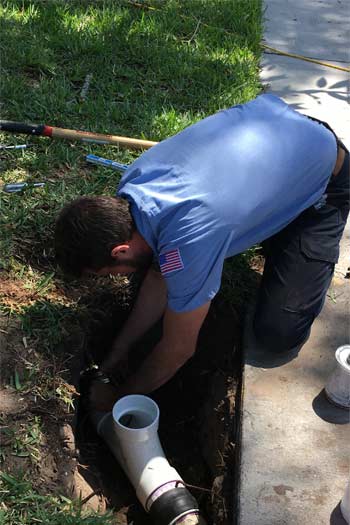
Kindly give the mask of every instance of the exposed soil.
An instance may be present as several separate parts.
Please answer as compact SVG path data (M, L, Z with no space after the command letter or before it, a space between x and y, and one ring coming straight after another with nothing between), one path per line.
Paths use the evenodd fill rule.
M221 303L220 298L214 303L203 327L195 357L179 371L175 378L150 396L159 404L161 414L159 436L169 461L179 472L196 498L209 523L232 523L232 510L234 488L233 479L235 448L236 394L240 373L239 340L240 334L238 317ZM81 459L85 466L84 474L95 489L101 490L117 513L118 523L146 524L150 522L135 498L134 491L107 447L96 435L89 422L88 416L82 406L79 415L80 426L77 438ZM96 326L93 336L89 342L92 354L96 348L105 347L106 338L112 337L105 319L100 328ZM159 335L159 326L134 351L133 360L138 362L139 356L151 348ZM82 395L88 387L86 383L82 385ZM115 324L111 315L111 325Z
M50 400L45 397L44 383L45 379L42 375L35 384L31 382L23 382L28 371L26 364L36 362L44 370L45 366L52 367L51 363L43 361L41 357L21 338L22 332L20 325L15 322L7 323L5 318L1 318L0 354L1 382L0 396L1 469L16 476L26 474L35 488L44 493L62 492L72 494L71 488L76 462L75 453L67 450L66 437L63 432L64 424L70 429L74 415L69 413L58 399L53 396ZM73 388L68 382L66 388Z
M108 351L113 338L126 319L131 308L137 285L127 287L120 282L110 283L104 281L93 286L58 290L71 300L75 299L84 314L75 325L69 319L53 355L40 351L38 338L24 338L20 322L8 321L7 316L1 320L0 333L2 384L0 410L3 439L1 445L3 469L11 473L26 472L37 489L44 493L58 492L81 498L84 504L102 512L108 507L115 511L116 523L149 524L150 520L137 501L132 487L106 445L95 433L85 408L89 382L80 372L93 362L100 362ZM170 382L150 396L159 404L161 414L159 436L169 462L176 468L197 500L208 523L224 525L234 522L235 465L240 373L240 330L243 307L235 309L226 302L222 294L217 294L201 332L196 354L177 374ZM41 434L32 451L29 444L21 455L14 448L14 435L26 436L37 420L40 420ZM162 330L158 325L133 350L130 366L135 366L160 336ZM75 397L75 411L69 410L52 390L63 388L70 394L80 390ZM6 296L9 303L16 302L21 294L28 293L8 282ZM48 396L45 383L45 370L57 371L57 381ZM257 283L253 271L244 286L246 295ZM28 363L37 363L39 373L28 379ZM35 302L36 297L29 294L21 299ZM14 371L20 379L19 385L14 378Z

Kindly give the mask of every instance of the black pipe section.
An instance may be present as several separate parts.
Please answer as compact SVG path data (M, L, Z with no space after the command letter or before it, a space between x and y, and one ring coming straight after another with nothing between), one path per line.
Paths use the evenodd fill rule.
M197 502L187 489L183 487L179 487L177 488L171 489L159 496L151 506L149 513L156 525L169 525L187 514L193 513L195 514L199 514L199 510Z

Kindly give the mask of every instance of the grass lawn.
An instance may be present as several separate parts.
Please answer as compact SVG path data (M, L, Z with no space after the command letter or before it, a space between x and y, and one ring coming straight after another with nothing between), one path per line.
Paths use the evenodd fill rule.
M137 4L127 1L4 0L0 8L1 30L0 52L1 60L1 118L5 119L142 138L160 141L217 110L253 99L260 92L259 71L261 28L261 0L168 0ZM129 164L141 153L116 147L6 134L0 134L0 142L7 145L28 143L33 146L25 150L0 150L1 184L13 182L46 182L43 188L29 188L23 193L0 193L0 281L1 335L9 340L17 358L22 348L24 354L2 375L2 387L10 387L24 398L30 398L31 408L40 400L41 405L57 403L62 417L71 412L74 390L70 389L70 376L66 362L70 355L66 345L74 332L76 341L83 338L82 327L88 313L86 307L93 299L84 300L94 287L73 282L66 284L55 268L52 233L55 216L65 202L80 195L114 194L119 178L117 171L85 164L85 155L91 153ZM2 477L0 495L0 518L4 524L28 524L23 501L29 501L29 508L35 509L35 498L28 485L20 485L21 491L30 491L30 499L11 499L8 479ZM244 267L245 255L227 265L225 282L234 287L238 281L236 269ZM20 456L21 447L10 440L0 453L6 471L11 471L6 462L9 454ZM93 522L72 520L62 510L60 525ZM29 446L23 447L33 461L28 473L40 468ZM128 284L122 279L116 283L124 298L128 293ZM40 515L33 514L30 519L39 523L47 523ZM40 431L45 438L46 420L42 417ZM1 424L12 426L10 414ZM88 90L82 93L86 78L90 79ZM36 447L40 458L40 442Z

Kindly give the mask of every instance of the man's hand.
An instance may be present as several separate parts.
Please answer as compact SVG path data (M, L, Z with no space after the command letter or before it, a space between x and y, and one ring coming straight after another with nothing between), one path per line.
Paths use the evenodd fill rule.
M93 380L90 387L90 405L93 410L104 411L110 411L117 400L123 395L120 386L127 378L129 374L127 359L124 356L123 360L118 362L118 368L111 375L111 371L101 366L98 371L96 379Z
M116 401L121 397L118 393L118 389L110 383L105 384L98 381L93 381L90 388L90 405L93 411L94 410L106 412L111 411Z

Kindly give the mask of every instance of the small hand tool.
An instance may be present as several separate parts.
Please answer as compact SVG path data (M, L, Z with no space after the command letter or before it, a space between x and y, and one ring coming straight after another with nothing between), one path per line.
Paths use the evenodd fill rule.
M4 145L0 145L0 149L2 150L3 149L7 150L14 149L24 149L29 148L33 146L32 144L23 144L19 145L10 145L6 146Z
M112 168L112 169L124 172L128 167L128 165L122 164L118 162L91 154L90 154L86 156L86 160L87 162L99 165L106 167Z
M32 188L41 187L42 187L47 183L43 182L30 183L24 182L20 182L16 183L9 183L4 185L2 189L6 192L9 193L17 193L22 191L30 187Z

